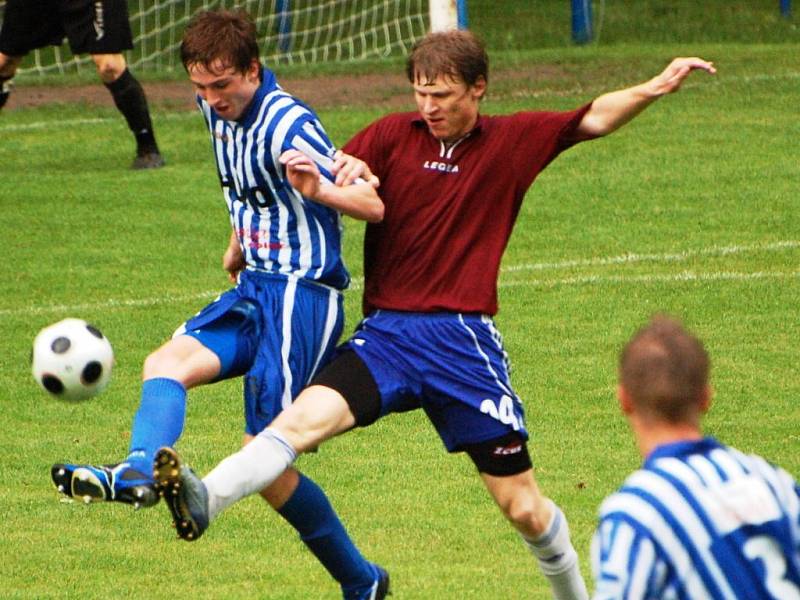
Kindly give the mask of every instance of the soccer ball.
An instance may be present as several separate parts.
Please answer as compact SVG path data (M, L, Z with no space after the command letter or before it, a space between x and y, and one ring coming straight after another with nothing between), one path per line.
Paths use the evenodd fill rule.
M112 348L108 339L96 328L81 319L68 318L42 329L34 340L32 356L32 372L35 379L40 386L56 398L71 401L85 400L101 392L109 383L114 359Z

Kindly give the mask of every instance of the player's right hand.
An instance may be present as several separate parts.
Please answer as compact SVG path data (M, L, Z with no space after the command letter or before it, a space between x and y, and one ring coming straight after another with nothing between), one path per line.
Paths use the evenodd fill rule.
M649 83L655 96L659 96L672 93L678 90L685 79L692 71L701 70L713 75L717 72L712 62L706 61L697 57L681 57L675 59L666 67L664 71L649 81Z
M334 157L334 164L332 168L332 172L336 177L335 182L337 186L342 186L349 185L360 179L370 184L377 189L380 183L379 178L372 173L366 162L339 150Z
M319 168L313 160L298 150L291 149L282 153L279 158L279 162L286 167L286 177L291 186L305 197L316 201L319 194L320 184L320 173Z

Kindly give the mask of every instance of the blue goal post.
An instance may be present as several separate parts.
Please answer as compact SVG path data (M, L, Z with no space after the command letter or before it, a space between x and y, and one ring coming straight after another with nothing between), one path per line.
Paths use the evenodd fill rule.
M457 21L458 29L468 29L468 23L467 0L457 0L456 7L457 5Z
M787 18L791 16L791 0L780 0L780 9L783 16Z
M276 0L275 10L277 15L276 26L278 38L278 46L281 52L287 53L291 50L292 32L291 9L290 0Z
M571 0L572 12L572 38L575 43L580 44L584 44L592 41L593 35L592 12L592 4L591 0Z

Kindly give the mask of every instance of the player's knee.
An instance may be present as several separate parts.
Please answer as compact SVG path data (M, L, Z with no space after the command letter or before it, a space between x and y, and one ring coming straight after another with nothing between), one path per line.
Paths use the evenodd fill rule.
M143 364L143 379L160 378L166 378L173 379L179 382L187 389L212 381L220 374L221 364L217 355L192 336L182 335L173 338L147 356Z
M280 413L270 426L280 432L298 453L305 452L316 448L326 440L353 427L355 420L345 399L337 391L318 385L312 385L304 390L289 407Z
M107 84L117 80L123 73L127 66L123 55L110 54L112 55L93 55L93 59L95 63L97 72L101 80Z
M298 408L293 405L290 409L284 410L271 426L278 430L290 443L295 450L299 453L315 448L326 438L325 433L309 412Z
M182 373L185 369L185 357L173 350L169 343L157 349L148 355L143 364L143 379L147 379L159 377L165 377L175 379L186 385Z
M21 61L22 57L11 56L0 53L0 77L7 79L13 78Z
M168 370L167 365L170 363L168 354L164 352L159 348L147 356L143 364L142 375L143 373L143 379L147 379L164 376L165 371Z
M529 532L538 535L545 532L548 523L539 501L535 498L526 494L518 494L499 506L505 516L517 530Z

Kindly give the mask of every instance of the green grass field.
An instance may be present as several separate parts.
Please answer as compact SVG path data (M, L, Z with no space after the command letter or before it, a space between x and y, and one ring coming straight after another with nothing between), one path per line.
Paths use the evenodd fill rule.
M526 406L531 448L541 486L565 509L588 580L588 550L598 504L640 460L614 399L616 354L628 336L656 310L677 314L706 341L712 358L716 400L707 419L708 431L743 450L760 453L800 476L798 351L800 280L800 233L797 96L800 67L796 45L677 44L517 51L495 55L494 65L504 67L494 79L484 112L572 108L605 91L655 75L673 55L695 53L717 62L717 77L693 76L679 93L660 102L615 135L574 148L552 163L529 192L503 264L499 324L512 359L514 383ZM133 513L128 507L61 502L49 481L49 466L56 461L114 462L124 455L138 398L140 362L176 328L227 285L220 261L229 233L206 133L198 114L158 111L153 115L168 167L153 173L127 171L133 151L125 125L113 109L54 106L6 112L0 120L0 236L9 255L0 268L0 411L0 505L2 509L0 596L12 598L100 597L334 599L339 591L284 522L254 497L225 512L198 543L177 541L164 506ZM547 599L546 581L491 501L464 455L448 456L422 414L404 414L327 443L318 454L301 457L298 465L325 488L364 553L391 570L395 599ZM75 406L54 401L39 390L29 374L30 342L41 327L67 316L84 317L103 329L114 345L118 362L110 388L96 399ZM234 381L192 391L180 450L203 473L240 444L242 425L240 385ZM348 106L320 113L337 144L384 111L381 106ZM361 226L348 220L345 256L359 282ZM358 322L359 285L347 293L348 331Z

